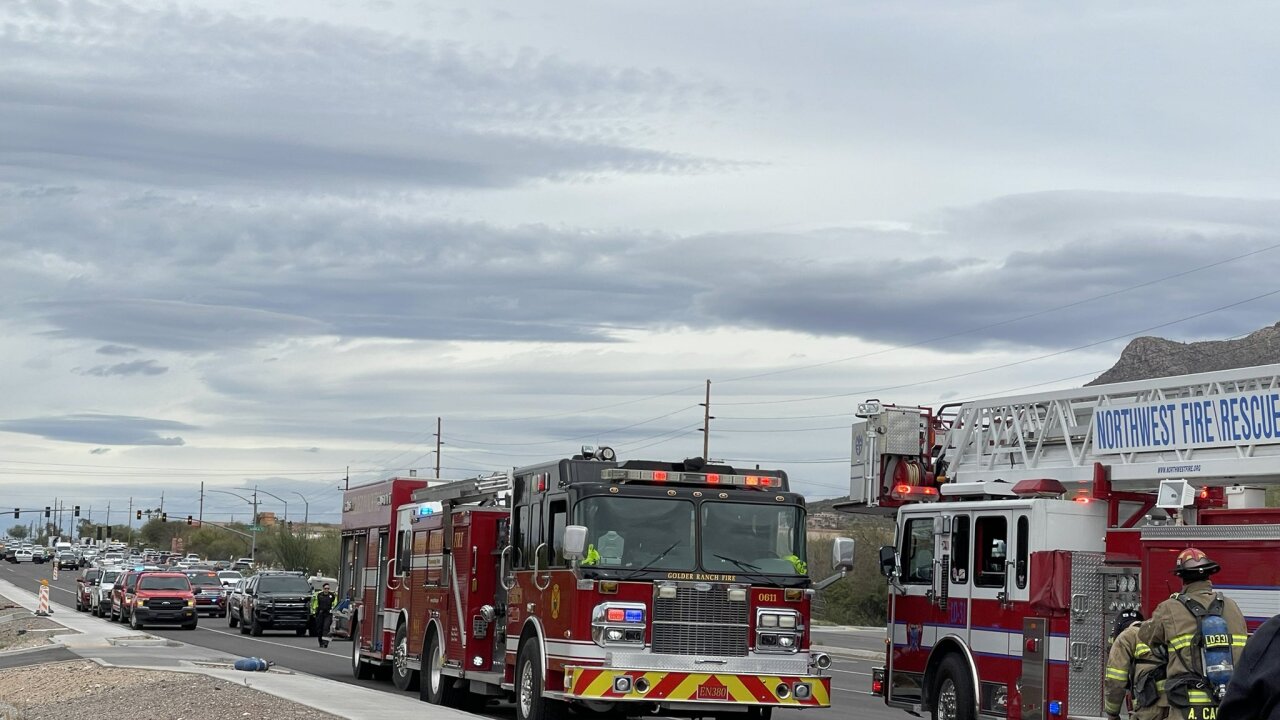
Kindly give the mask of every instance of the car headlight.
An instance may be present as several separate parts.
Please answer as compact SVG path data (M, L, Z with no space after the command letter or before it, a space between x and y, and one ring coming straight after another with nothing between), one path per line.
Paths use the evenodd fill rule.
M195 600L193 599L188 599L185 604L189 607L193 607L195 604Z

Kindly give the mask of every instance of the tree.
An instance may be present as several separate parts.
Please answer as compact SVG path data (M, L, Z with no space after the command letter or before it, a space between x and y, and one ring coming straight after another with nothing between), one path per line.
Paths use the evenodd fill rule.
M876 626L885 624L887 600L887 582L878 570L878 547L893 543L894 522L876 518L862 518L849 523L840 532L856 541L854 567L846 576L818 593L814 605L814 616L818 619L838 624ZM817 581L829 574L832 540L827 538L815 539L809 546L808 559L810 576Z
M14 525L7 531L10 537L20 540L27 538L29 533L28 527L23 525Z
M183 530L187 528L185 524L164 522L158 517L154 517L145 523L139 531L139 535L143 544L149 547L165 550L170 548L172 539L181 535Z

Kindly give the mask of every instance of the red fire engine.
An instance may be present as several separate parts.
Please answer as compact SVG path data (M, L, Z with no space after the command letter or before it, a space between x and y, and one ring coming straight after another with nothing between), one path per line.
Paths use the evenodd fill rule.
M513 698L519 720L558 718L568 703L581 713L623 710L629 715L730 710L763 719L775 708L829 707L828 656L809 650L810 602L814 589L805 564L805 506L782 471L742 470L692 459L683 462L615 461L612 450L603 448L570 458L517 469L508 474L411 489L404 479L351 490L345 503L348 568L343 577L364 584L353 646L353 670L363 678L375 667L386 667L400 689L418 688L424 701L457 707L471 706L490 697ZM366 495L386 504L379 525L355 514ZM843 574L852 566L852 540L841 538L835 545L833 563Z
M896 515L896 544L881 549L880 564L890 583L885 667L876 669L872 685L888 704L937 718L1035 720L1102 717L1102 691L1108 634L1119 610L1137 606L1148 618L1156 605L1181 587L1171 572L1179 550L1199 546L1223 566L1214 585L1239 604L1253 627L1280 611L1280 563L1258 559L1280 551L1280 509L1264 507L1265 485L1280 481L1280 365L1276 365L969 402L938 410L863 402L853 432L851 502L840 509Z

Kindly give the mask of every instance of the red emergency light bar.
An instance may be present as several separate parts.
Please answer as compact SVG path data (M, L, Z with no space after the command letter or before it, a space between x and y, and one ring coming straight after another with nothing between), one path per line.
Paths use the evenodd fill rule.
M939 493L937 488L930 486L915 486L903 483L893 486L892 497L901 500L932 501L939 499Z
M730 475L715 473L672 472L661 470L646 470L618 468L602 469L601 476L603 480L624 482L633 481L664 482L729 485L753 488L762 488L781 487L780 478L762 475Z

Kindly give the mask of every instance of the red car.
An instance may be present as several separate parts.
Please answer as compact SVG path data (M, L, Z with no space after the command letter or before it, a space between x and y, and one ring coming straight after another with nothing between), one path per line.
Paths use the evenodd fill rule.
M100 569L95 568L87 570L77 578L76 597L76 604L75 606L77 611L89 611L93 605L93 588L97 585L102 572Z
M148 624L180 624L184 630L195 629L198 623L195 595L187 576L180 572L158 571L144 571L137 575L131 606L128 615L129 624L136 631Z

